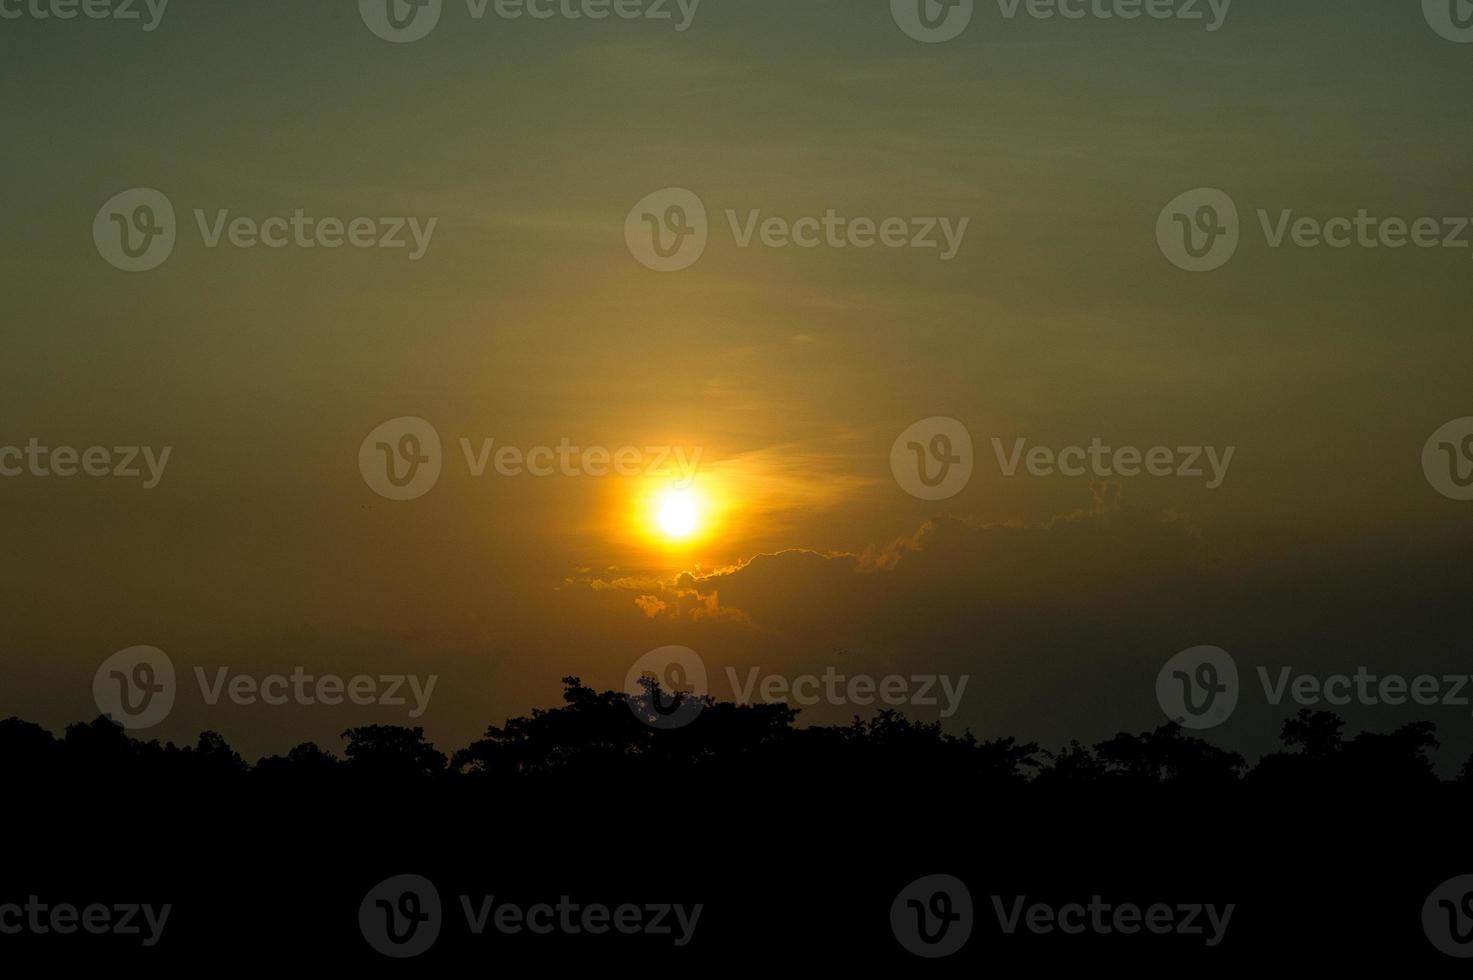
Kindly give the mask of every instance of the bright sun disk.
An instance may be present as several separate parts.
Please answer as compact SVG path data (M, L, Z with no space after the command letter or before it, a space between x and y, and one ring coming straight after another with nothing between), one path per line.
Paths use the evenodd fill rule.
M660 529L669 537L675 539L686 539L697 532L700 522L700 511L699 502L694 492L689 489L672 488L663 492L659 498L657 519Z

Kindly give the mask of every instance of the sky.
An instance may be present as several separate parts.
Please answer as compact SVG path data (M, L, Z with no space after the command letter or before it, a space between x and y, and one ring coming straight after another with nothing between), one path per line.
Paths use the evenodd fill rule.
M936 44L909 37L885 1L703 0L690 19L507 19L448 0L433 31L409 43L383 40L353 2L209 4L172 0L152 31L127 20L1 18L0 446L171 447L158 485L131 478L0 476L4 630L0 709L56 728L96 716L93 675L113 652L144 644L166 651L182 677L173 712L142 736L186 740L208 727L254 756L372 722L422 725L442 749L463 746L490 724L558 701L563 675L613 689L646 651L677 644L697 651L724 699L727 673L968 676L948 729L1062 745L1163 724L1156 675L1177 651L1209 644L1231 652L1245 680L1236 714L1203 736L1251 755L1270 749L1293 704L1269 704L1255 673L1467 675L1473 503L1441 494L1422 463L1431 434L1473 414L1469 231L1461 248L1272 247L1280 216L1466 219L1473 138L1460 103L1473 49L1433 30L1436 3L1234 0L1222 21L1036 18L979 0L964 32ZM677 540L658 526L670 476L472 474L460 440L497 446L669 447L695 455L696 532ZM205 703L193 674L437 675L428 709ZM1005 474L998 446L1233 447L1221 484L1196 476ZM958 249L744 246L729 219L824 217L966 220ZM425 249L209 245L209 225L294 215L435 221ZM1226 192L1241 217L1238 249L1221 268L1188 273L1166 256L1155 231L1169 201L1201 187ZM367 435L403 417L427 420L443 445L439 480L412 501L380 495L357 462ZM625 243L640 202L671 187L694 193L709 216L705 252L678 272L648 269ZM158 268L122 272L92 234L116 194L154 188L177 212L177 243ZM956 419L972 440L971 479L945 500L920 499L891 470L892 445L913 424ZM1448 766L1473 752L1468 706L1346 705L1352 730L1437 721ZM873 709L822 703L802 720L837 723Z

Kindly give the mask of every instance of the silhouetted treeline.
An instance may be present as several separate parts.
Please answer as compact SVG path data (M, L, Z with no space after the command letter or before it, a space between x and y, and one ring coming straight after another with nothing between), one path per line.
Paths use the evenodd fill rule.
M844 726L797 727L798 710L779 704L741 705L705 699L699 715L683 728L657 729L640 720L625 693L594 690L568 676L561 706L488 727L482 739L448 756L426 740L422 729L377 724L346 730L340 755L308 742L250 765L216 732L204 732L192 747L137 739L106 718L68 726L61 739L37 725L13 717L0 723L0 768L8 785L59 782L89 785L114 780L311 790L408 784L494 789L506 786L619 784L644 777L666 786L729 786L753 778L807 786L903 778L907 785L940 785L972 791L1049 793L1179 788L1202 792L1234 790L1395 792L1439 787L1430 753L1438 747L1433 723L1417 722L1385 734L1363 733L1347 739L1342 720L1330 712L1303 710L1282 725L1283 750L1267 755L1255 765L1170 723L1140 734L1122 733L1092 746L1074 743L1054 753L1011 738L980 741L886 710ZM1473 788L1472 757L1452 785ZM656 685L647 694L663 697Z

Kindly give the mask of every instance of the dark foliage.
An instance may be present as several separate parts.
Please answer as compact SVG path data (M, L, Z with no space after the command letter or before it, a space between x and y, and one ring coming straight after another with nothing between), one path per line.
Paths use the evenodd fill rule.
M644 723L624 693L596 691L568 676L561 706L488 727L483 737L448 757L427 741L423 729L376 724L344 731L341 757L308 742L249 766L218 733L204 732L193 747L135 739L105 718L69 726L60 740L37 725L14 718L0 722L0 767L10 785L45 780L95 784L110 780L184 781L194 785L250 785L320 791L342 787L418 784L486 789L528 783L589 786L647 777L715 787L757 777L795 786L901 780L907 785L963 786L971 793L1084 792L1113 788L1141 793L1164 787L1202 792L1395 791L1438 786L1429 752L1438 746L1432 723L1412 723L1389 733L1364 733L1345 739L1343 720L1328 712L1304 710L1282 725L1283 751L1264 756L1256 766L1171 724L1138 734L1121 733L1091 747L1073 743L1055 753L1010 738L980 741L969 733L958 736L888 710L841 727L798 727L798 711L783 705L742 705L705 700L692 724L661 730ZM1473 784L1473 759L1456 782Z

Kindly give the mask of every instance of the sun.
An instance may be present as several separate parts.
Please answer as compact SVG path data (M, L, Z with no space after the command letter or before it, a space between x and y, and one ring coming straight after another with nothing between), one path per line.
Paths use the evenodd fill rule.
M656 522L661 531L667 538L678 541L690 539L700 531L702 522L702 501L693 488L672 487L659 494L656 503Z
M651 474L645 479L633 482L633 493L627 500L626 519L619 523L644 546L671 560L693 561L698 553L715 546L716 542L731 530L734 507L730 484L714 475L682 472Z

